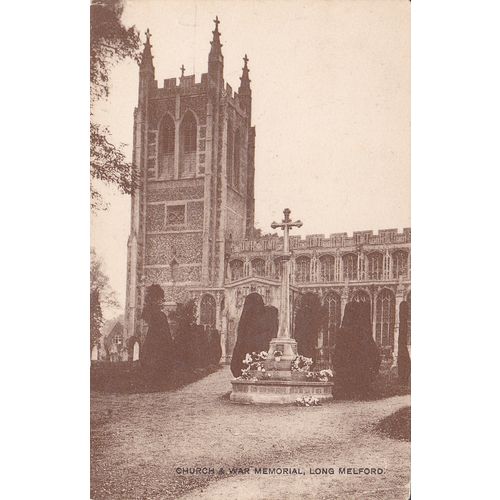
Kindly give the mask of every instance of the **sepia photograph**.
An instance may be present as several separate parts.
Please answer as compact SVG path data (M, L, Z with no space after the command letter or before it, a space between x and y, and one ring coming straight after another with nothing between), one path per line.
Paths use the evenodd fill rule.
M94 499L223 499L246 500L319 499L410 499L411 386L410 49L410 2L406 0L270 0L262 1L92 0L90 6L90 166L91 170L90 347L90 497Z

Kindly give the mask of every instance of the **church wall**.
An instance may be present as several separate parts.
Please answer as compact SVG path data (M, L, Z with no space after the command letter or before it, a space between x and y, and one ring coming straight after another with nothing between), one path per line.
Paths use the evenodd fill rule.
M179 264L184 264L201 263L202 249L202 236L201 231L197 232L184 232L164 234L148 234L146 238L146 265L169 265L174 257Z

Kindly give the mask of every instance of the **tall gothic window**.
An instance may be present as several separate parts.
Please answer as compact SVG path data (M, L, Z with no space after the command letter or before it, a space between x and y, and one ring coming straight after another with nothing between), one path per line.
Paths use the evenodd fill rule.
M265 262L264 260L259 258L260 259L255 259L251 261L252 271L252 275L255 276L265 276Z
M334 281L335 271L335 261L334 257L330 255L320 257L320 263L321 281L330 282Z
M324 299L324 305L327 315L327 324L324 332L323 343L324 347L329 347L333 346L335 340L334 336L341 324L341 300L339 295L333 292L329 292Z
M233 184L236 190L240 190L240 151L241 145L240 132L236 131L234 138L234 173Z
M373 280L378 280L382 279L383 273L383 256L380 252L375 252L368 255L368 279Z
M234 149L234 134L231 120L228 120L227 129L227 142L226 169L227 181L228 185L233 186L233 171Z
M180 149L181 155L179 165L179 177L181 178L194 176L196 164L197 138L197 123L192 111L187 111L183 118L180 129Z
M242 278L243 276L243 262L240 260L234 260L230 262L230 267L231 281L234 281Z
M275 259L274 260L274 278L277 279L281 279L283 268L283 260L279 257Z
M204 294L201 300L200 307L200 323L205 326L208 326L215 329L216 319L216 302L213 296L208 294Z
M158 163L159 177L170 179L174 177L174 161L175 139L175 125L171 116L167 113L161 122L159 134L159 159Z
M295 262L296 268L295 276L296 282L310 282L310 258L303 256L297 258Z
M344 280L357 280L357 272L358 258L356 254L347 254L342 257L343 269L343 276Z
M408 253L399 249L392 254L392 272L393 278L398 279L401 277L406 278L408 273Z
M395 308L395 297L393 292L387 289L383 289L378 295L376 303L376 341L381 347L388 346L393 347L394 343Z

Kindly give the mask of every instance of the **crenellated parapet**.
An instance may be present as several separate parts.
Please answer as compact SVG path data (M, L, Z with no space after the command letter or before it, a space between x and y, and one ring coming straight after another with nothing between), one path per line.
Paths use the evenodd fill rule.
M379 230L377 234L372 231L354 231L351 237L346 233L334 233L327 237L323 234L312 234L304 237L298 236L290 236L290 246L291 250L325 249L340 249L351 250L363 246L366 251L370 246L377 247L391 245L406 245L411 243L411 228L404 228L401 233L396 229L387 229ZM279 251L283 249L283 237L273 234L254 239L248 239L237 241L233 241L231 247L231 255L253 252Z
M150 94L152 99L175 97L176 95L193 94L206 94L208 89L208 73L202 73L200 81L196 81L196 75L186 75L179 78L169 78L163 80L163 86L160 88L158 81L154 80L151 85Z

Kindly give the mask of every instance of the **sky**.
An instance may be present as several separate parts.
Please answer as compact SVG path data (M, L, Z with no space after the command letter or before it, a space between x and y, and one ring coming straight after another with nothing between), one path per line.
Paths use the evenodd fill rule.
M135 25L142 35L150 27L156 77L161 87L163 79L180 76L181 65L198 80L206 70L215 16L219 17L224 59L224 77L234 90L238 89L244 53L248 54L253 98L252 121L256 128L255 226L271 233L270 223L281 218L283 208L290 207L293 218L301 218L304 227L293 230L293 234L320 234L410 227L410 3L406 0L285 0L196 1L132 0L126 2L122 20L126 26ZM91 241L102 261L118 300L125 304L127 242L130 226L130 198L111 188L103 188L108 209L93 215ZM123 143L126 156L131 159L134 108L137 104L138 68L135 62L122 62L112 70L110 98L99 105L96 115L98 120L109 127L115 143Z

